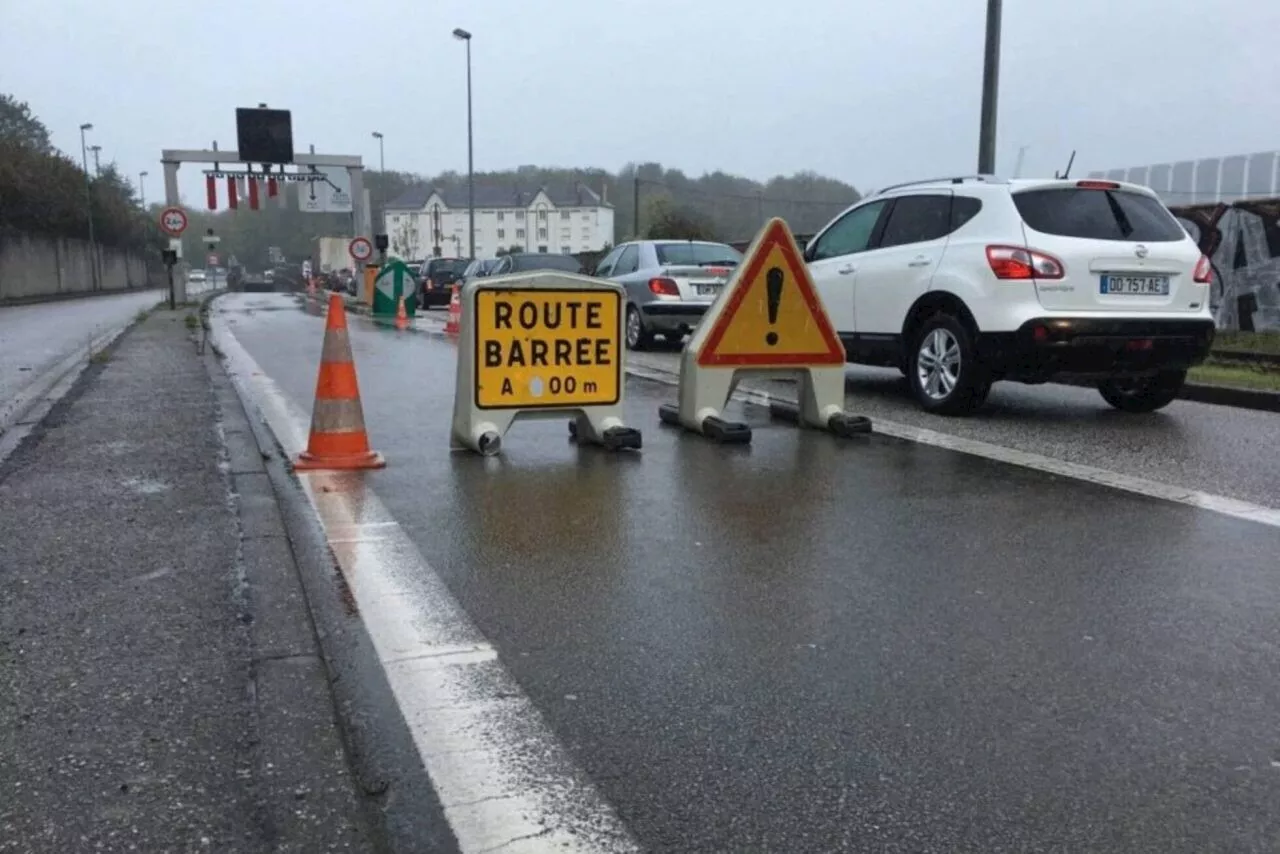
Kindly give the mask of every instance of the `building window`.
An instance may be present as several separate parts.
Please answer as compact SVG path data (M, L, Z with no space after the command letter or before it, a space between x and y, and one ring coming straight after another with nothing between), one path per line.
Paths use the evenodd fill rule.
M539 245L538 250L539 253L546 254L548 251L548 247L545 245Z
M562 211L560 214L560 219L568 221L571 217L571 211Z
M497 221L504 221L505 215L504 211L497 211Z
M525 229L516 229L516 238L522 241L525 237Z
M537 213L539 222L545 222L547 219L547 211L544 209L539 209Z
M547 239L547 228L538 228L538 239Z
M483 214L486 215L491 215L495 213L495 211L491 210L485 210L480 212Z
M525 211L519 210L515 212L515 216L516 220L524 220L525 216Z
M475 245L473 249L474 253L477 257L481 255L483 251L483 247L479 245Z
M571 229L567 228L562 228L560 232L562 239L567 239L571 237Z
M571 246L567 245L562 245L561 250L562 254L572 254Z
M505 238L505 229L499 228L497 231L497 238L501 240Z
M591 217L589 213L584 213L582 216L582 220L585 221L590 221Z

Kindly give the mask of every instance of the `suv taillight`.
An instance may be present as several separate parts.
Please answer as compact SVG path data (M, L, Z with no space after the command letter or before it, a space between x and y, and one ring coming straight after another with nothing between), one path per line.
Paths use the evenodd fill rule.
M1207 285L1211 283L1212 279L1212 266L1210 260L1207 256L1202 255L1196 265L1193 276L1194 282L1198 284Z
M994 245L986 247L987 260L996 277L1003 280L1060 279L1064 277L1064 266L1059 260L1049 255L1022 247Z
M648 283L649 290L656 295L663 296L679 296L679 290L677 284L674 280L669 278L660 277L658 278L651 278Z

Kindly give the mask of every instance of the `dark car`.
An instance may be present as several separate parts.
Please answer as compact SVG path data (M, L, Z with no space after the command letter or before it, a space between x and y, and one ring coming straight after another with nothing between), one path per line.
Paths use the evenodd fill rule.
M457 258L431 258L425 262L419 274L422 298L421 305L425 308L448 306L451 298L452 285L461 283L463 273L471 262L467 259Z
M495 276L504 274L545 270L579 273L583 272L582 264L572 255L541 253L513 253L501 257L489 275Z
M472 279L477 278L481 278L492 274L493 270L501 259L475 259L466 268L460 280L461 284L465 284Z

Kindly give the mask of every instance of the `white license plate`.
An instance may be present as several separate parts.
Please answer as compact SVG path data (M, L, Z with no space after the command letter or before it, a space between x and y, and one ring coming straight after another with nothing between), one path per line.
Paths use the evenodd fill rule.
M715 284L699 284L695 286L697 295L702 296L715 296L718 292L720 286Z
M1111 295L1168 296L1170 289L1170 280L1168 276L1140 276L1103 274L1100 279L1100 293Z

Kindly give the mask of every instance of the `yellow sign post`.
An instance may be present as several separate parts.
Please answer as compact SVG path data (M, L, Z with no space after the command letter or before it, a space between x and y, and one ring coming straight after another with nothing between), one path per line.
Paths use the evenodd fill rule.
M755 239L730 281L703 318L682 353L678 405L663 405L658 412L664 423L681 426L724 443L746 443L752 438L749 425L722 419L722 412L739 380L746 375L788 376L798 380L799 405L771 404L772 414L802 425L825 429L844 436L871 431L870 420L843 412L845 351L828 317L796 243L784 221L774 217Z
M489 455L498 453L505 433L517 418L574 416L569 431L581 441L595 443L613 449L640 449L641 432L622 423L625 348L623 332L625 293L620 285L584 276L542 271L473 280L461 289L462 310L453 424L453 445Z

